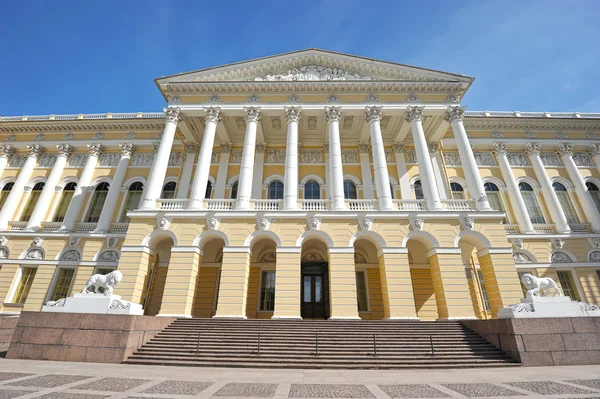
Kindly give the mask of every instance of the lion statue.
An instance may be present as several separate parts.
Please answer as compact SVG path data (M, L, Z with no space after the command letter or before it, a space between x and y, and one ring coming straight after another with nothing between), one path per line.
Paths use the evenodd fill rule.
M117 270L115 270L105 275L99 274L95 274L90 277L81 293L89 293L91 292L100 293L99 288L104 288L104 295L111 295L113 292L115 286L122 280L123 276L121 272ZM91 287L93 287L93 291L89 291Z
M561 296L563 295L560 289L552 278L540 278L528 273L526 273L521 277L521 281L528 290L526 295L527 297L540 296L548 296L550 287L555 290L553 296Z

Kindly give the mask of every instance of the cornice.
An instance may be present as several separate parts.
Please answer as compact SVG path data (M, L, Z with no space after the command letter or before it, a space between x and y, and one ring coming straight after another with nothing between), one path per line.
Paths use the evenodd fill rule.
M465 128L468 130L512 130L518 131L537 130L560 131L559 130L581 131L600 130L600 119L577 119L579 120L569 119L537 120L533 119L525 120L510 119L502 120L496 119L486 120L467 118L464 119Z
M41 132L48 133L56 132L87 131L102 131L106 132L115 131L133 130L138 131L161 131L164 127L164 113L160 112L155 113L117 114L95 114L61 115L23 116L18 116L0 117L0 132L11 133Z

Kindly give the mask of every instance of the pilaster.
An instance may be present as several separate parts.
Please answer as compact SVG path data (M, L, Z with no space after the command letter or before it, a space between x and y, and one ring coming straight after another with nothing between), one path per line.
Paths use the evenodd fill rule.
M221 268L221 275L219 287L219 294L216 314L213 318L223 318L246 319L246 310L250 269L250 249L247 247L223 247L223 260Z
M276 265L275 294L275 302L274 313L271 319L301 319L301 311L300 307L301 301L301 248L277 248Z
M354 258L354 248L329 248L329 268L330 300L330 319L333 320L359 320L357 302L356 279L356 272Z
M405 248L386 248L379 251L378 260L384 308L384 319L418 319L415 307L414 295L411 276L408 257L408 250Z
M184 317L192 317L195 293L201 255L200 251L196 248L185 248L172 247L162 300L159 316Z

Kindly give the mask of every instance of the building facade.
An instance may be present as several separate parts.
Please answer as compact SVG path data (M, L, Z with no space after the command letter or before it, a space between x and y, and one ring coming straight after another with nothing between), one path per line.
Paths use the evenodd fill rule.
M5 314L33 310L81 290L90 275L119 269L124 277L114 293L143 305L147 315L238 318L423 319L494 318L498 309L518 302L524 296L518 275L527 272L554 279L571 298L597 304L600 298L600 114L468 111L459 104L474 78L315 49L311 49L160 78L155 81L168 104L164 112L150 113L0 117L0 311Z

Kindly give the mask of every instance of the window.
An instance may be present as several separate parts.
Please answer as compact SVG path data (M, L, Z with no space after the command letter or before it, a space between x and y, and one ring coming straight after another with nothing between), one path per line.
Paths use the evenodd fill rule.
M485 192L489 202L490 206L493 210L500 211L504 211L502 203L500 196L500 192L498 187L495 183L486 182L484 185Z
M349 199L350 200L354 199L358 199L357 191L356 186L352 181L348 180L344 180L343 185L344 191L344 195L345 199Z
M38 268L32 267L23 267L21 277L12 303L24 304L26 300L36 273Z
M321 191L320 184L314 180L310 180L305 184L304 189L304 198L310 200L317 200L321 198Z
M212 182L208 180L205 195L205 199L209 199L211 198L212 190Z
M600 211L600 190L597 185L593 184L595 183L588 182L587 181L586 186L595 204L599 211Z
M395 197L394 189L392 183L390 183L390 188L391 198L394 199Z
M424 199L424 197L422 187L420 180L418 180L414 182L414 189L415 199L419 200Z
M237 199L238 193L238 186L239 186L238 182L237 182L233 184L231 188L231 194L230 198L233 199Z
M262 281L260 301L260 310L267 311L274 311L275 289L275 277L276 279L275 271L262 271Z
M564 185L558 182L553 182L552 186L558 198L560 205L564 212L567 219L568 223L578 223L578 219L574 208L568 193Z
M268 194L267 198L270 199L283 199L283 183L279 181L274 181L269 184L268 189Z
M572 271L557 271L558 278L564 294L565 296L569 296L573 300L577 301L581 300L573 278Z
M63 190L61 199L55 214L53 221L56 222L63 222L67 212L69 205L74 194L74 191L77 185L73 182L66 184Z
M368 311L367 293L366 286L366 279L364 270L356 273L356 281L357 301L358 311L361 312Z
M103 182L96 186L92 199L86 222L98 222L109 188L109 183Z
M2 208L11 190L14 185L12 182L10 183L5 184L0 193L0 209Z
M450 187L453 200L454 199L465 199L464 189L463 186L458 183L454 182L450 182Z
M163 190L161 196L161 198L166 199L171 199L175 198L176 190L176 183L174 182L169 182L164 185Z
M484 282L483 275L480 269L478 269L477 272L480 288L482 295L486 311L490 311L492 309L491 308L487 291Z
M33 188L26 205L21 216L21 221L29 221L35 207L37 203L39 197L46 183L37 183Z
M130 219L127 216L127 212L133 210L137 208L140 202L144 188L142 182L136 182L131 184L129 188L127 193L125 205L122 211L122 213L119 219L119 223L128 223ZM166 193L163 191L163 195Z
M524 182L520 182L518 186L522 197L525 203L526 208L529 214L530 219L531 223L536 224L541 224L545 223L545 221L540 208L535 194L533 189L530 184Z
M73 280L75 269L73 268L60 268L57 270L58 274L54 290L50 299L51 301L55 301L68 296L71 285Z

